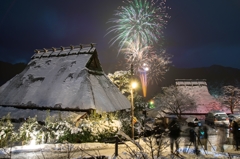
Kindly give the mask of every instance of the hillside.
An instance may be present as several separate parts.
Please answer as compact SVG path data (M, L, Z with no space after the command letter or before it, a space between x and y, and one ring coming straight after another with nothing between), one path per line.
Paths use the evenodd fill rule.
M167 86L165 85L173 84L175 79L206 79L208 83L209 82L215 82L224 81L225 84L232 84L234 83L236 79L240 80L240 69L233 68L229 67L225 67L218 65L213 65L209 67L195 68L181 68L171 67L169 71L165 74L165 80L162 81L162 85Z
M157 85L158 86L154 85L148 87L148 97L150 98L154 96L158 93L160 92L161 87L169 86L175 84L175 79L206 79L210 93L215 89L219 89L224 85L233 85L237 86L240 81L240 69L233 68L229 67L225 67L218 65L213 65L209 67L193 68L181 68L171 67L169 71L165 74L164 79Z
M2 85L13 77L17 74L18 74L24 70L24 69L27 65L23 63L21 63L13 64L0 61L0 86Z

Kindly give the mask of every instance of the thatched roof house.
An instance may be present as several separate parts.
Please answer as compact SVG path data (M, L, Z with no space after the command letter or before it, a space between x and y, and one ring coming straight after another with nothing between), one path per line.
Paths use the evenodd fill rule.
M94 110L98 112L111 112L120 110L130 108L130 103L126 97L122 95L118 89L109 79L104 73L100 64L95 46L92 44L90 45L84 45L38 50L36 50L30 61L24 71L17 75L0 87L0 106L6 107L10 107L26 109L39 109L83 111Z
M194 113L205 114L212 110L222 110L228 112L228 110L217 100L212 96L210 94L208 90L207 83L205 79L176 79L176 85L178 88L179 89L191 96L195 101L197 106L197 110L194 111L189 113Z
M229 109L228 109L225 107L209 93L206 80L204 79L175 79L175 83L177 88L188 95L189 96L196 102L196 106L197 106L196 110L186 111L181 114L184 115L188 115L186 116L193 115L196 117L203 118L205 114L212 110L222 110L226 112L227 113L229 113ZM163 116L166 114L160 111L162 109L159 107L155 107L157 108L148 111L149 116L154 117L158 116L156 115Z

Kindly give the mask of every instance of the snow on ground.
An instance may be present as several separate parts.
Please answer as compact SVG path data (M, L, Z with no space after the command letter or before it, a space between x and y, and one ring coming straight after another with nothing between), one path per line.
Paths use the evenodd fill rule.
M48 159L56 159L65 158L69 154L73 156L71 158L75 159L90 156L86 154L90 154L94 156L98 155L99 156L107 156L109 159L114 157L115 149L115 144L107 143L84 143L82 144L69 144L71 145L63 144L44 144L40 145L22 146L17 146L12 148L13 155L12 156L13 159L40 159L44 158ZM210 144L208 150L209 151L205 151L199 146L201 153L198 157L194 153L194 146L189 147L189 143L186 143L186 138L182 137L181 139L179 152L186 158L207 158L211 159L216 158L229 158L229 153L238 153L239 156L231 156L235 159L240 159L240 152L240 151L234 151L232 145L224 145L225 152L219 152L215 151L216 147L214 143L217 137L213 135L210 139L213 144L213 148ZM118 147L119 156L125 159L129 158L125 155L126 151L126 145L120 144ZM163 158L172 158L169 147L167 147L162 153ZM71 151L67 153L68 146L75 149L80 148L86 152L81 151L75 152ZM6 153L0 148L0 159ZM127 141L126 144L134 148L134 146L131 142ZM144 144L140 141L141 146ZM140 140L135 140L138 141Z
M115 151L115 144L109 143L100 143L96 142L94 143L70 144L46 144L36 145L20 146L16 146L12 148L12 158L15 159L61 159L65 159L67 155L72 155L71 159L72 158L76 159L85 156L95 156L97 155L106 156L113 159ZM208 151L201 150L202 146L198 146L201 151L201 155L197 156L194 153L194 146L189 147L189 142L188 135L185 133L189 131L187 126L182 126L181 128L183 132L180 139L180 147L179 152L186 158L207 158L211 159L216 158L229 158L228 153L238 153L239 155L238 157L231 157L236 159L240 157L240 151L234 151L233 145L228 144L224 145L225 152L223 153L215 151L217 150L216 144L217 140L216 129L209 127L208 131L209 137L208 147ZM119 155L124 159L130 158L126 156L127 148L125 144L119 144L118 149ZM163 150L162 155L166 158L172 158L170 152L170 148L168 145L167 148ZM139 139L135 142L139 142L142 147L146 150L147 148L146 143ZM0 148L0 158L4 157L7 152ZM132 148L136 147L129 141L124 142ZM70 147L76 151L71 151L67 152ZM169 141L169 137L164 139ZM231 133L230 136L231 138Z

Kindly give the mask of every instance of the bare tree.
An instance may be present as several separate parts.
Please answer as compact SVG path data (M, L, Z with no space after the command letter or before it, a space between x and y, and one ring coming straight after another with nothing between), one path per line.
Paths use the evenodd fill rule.
M125 155L125 158L147 159L155 159L163 157L162 154L163 151L167 149L168 146L169 148L169 141L167 137L168 135L168 133L164 131L160 133L155 134L147 137L143 137L143 136L137 141L138 140L133 140L127 135L124 132L120 131L118 133L118 138L119 136L121 140L122 139L130 141L133 144L130 144L127 142L124 143L126 147L124 155ZM154 127L151 127L152 130L154 130Z
M183 112L195 110L197 106L194 100L189 94L185 93L177 88L176 86L171 86L169 87L164 87L163 89L163 93L158 94L154 99L155 106L158 107L159 110L165 113L167 113L167 112L175 114L180 119Z
M237 87L231 86L233 85L229 85L227 86L223 86L222 89L222 93L220 97L219 95L219 99L223 105L230 109L231 113L233 114L236 109L239 108L240 108L240 89Z

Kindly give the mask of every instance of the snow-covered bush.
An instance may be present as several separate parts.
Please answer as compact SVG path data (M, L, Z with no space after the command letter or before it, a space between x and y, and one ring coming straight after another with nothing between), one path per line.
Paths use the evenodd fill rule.
M34 118L29 118L20 126L19 131L19 137L22 142L22 145L29 144L38 144L36 143L40 144L41 142L38 137L41 132L42 132L41 129L42 129L41 125L37 122L36 117L32 117Z
M38 120L37 122L37 117L33 117L35 118L29 118L20 126L19 130L19 134L20 140L21 140L23 145L26 144L40 144L45 143L54 142L59 139L60 136L64 135L64 131L65 132L70 130L72 126L67 122L60 121L52 122L50 120L46 120L45 124L39 124Z
M87 118L81 119L76 123L72 123L74 122L68 120L64 121L61 119L56 120L52 120L50 116L48 115L45 122L41 122L37 121L37 117L29 118L22 123L18 129L17 133L13 131L14 128L10 121L10 115L7 121L4 117L0 123L0 131L1 145L6 145L5 141L13 141L13 137L17 137L18 141L22 143L22 145L28 144L33 145L37 144L62 142L67 141L70 143L94 142L99 141L99 142L103 141L108 138L115 136L115 135L122 126L121 122L114 117L108 114L104 114L100 115L92 115ZM10 140L9 137L12 137Z
M62 142L65 140L72 143L75 142L93 142L100 141L100 142L107 138L115 136L115 135L120 128L121 127L121 123L117 120L111 120L108 118L104 118L98 119L90 118L88 119L80 119L78 124L79 126L78 127L72 126L69 130L64 132L64 135L59 138L59 141Z
M73 125L66 121L57 121L55 122L47 122L45 126L47 130L49 130L50 133L51 131L51 138L54 138L55 141L59 140L59 138L65 134L67 132L72 130L73 129L74 129Z
M11 122L9 113L5 118L5 116L1 118L0 123L0 148L6 147L10 147L13 146L14 143L18 141L18 136L16 132L14 131L14 127L12 123Z

